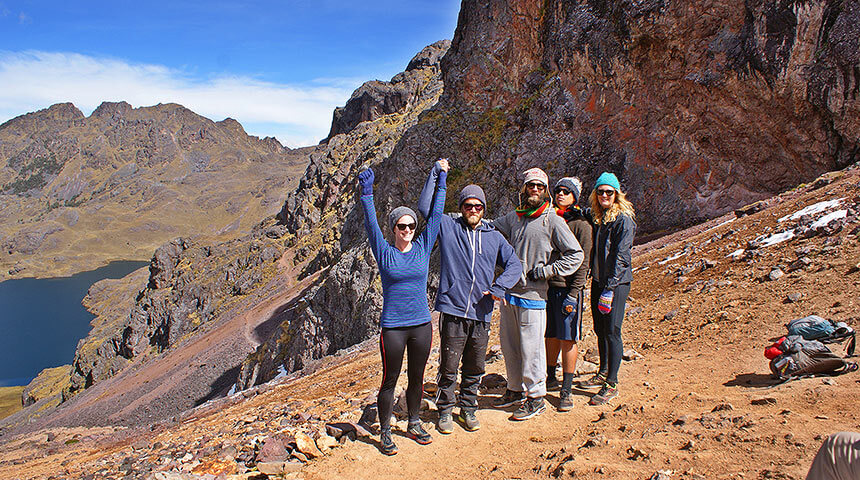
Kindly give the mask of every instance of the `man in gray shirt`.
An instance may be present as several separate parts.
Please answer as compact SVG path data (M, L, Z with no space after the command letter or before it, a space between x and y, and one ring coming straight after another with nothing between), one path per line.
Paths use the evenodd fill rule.
M507 371L507 391L493 403L498 408L503 408L522 402L512 416L511 420L526 420L545 411L544 398L546 391L546 352L544 338L546 323L547 278L553 275L565 276L573 274L582 263L584 255L581 247L563 218L559 217L552 206L548 190L548 176L539 167L525 171L519 207L493 222L494 226L508 238L523 266L523 275L518 283L508 292L501 308L500 338Z

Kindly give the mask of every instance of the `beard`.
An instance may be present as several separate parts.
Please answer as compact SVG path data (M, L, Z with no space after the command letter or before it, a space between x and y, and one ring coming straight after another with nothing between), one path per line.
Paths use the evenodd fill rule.
M483 215L477 214L465 214L463 216L464 220L469 227L474 229L481 221Z
M526 197L526 205L532 208L537 207L543 204L545 200L543 196L538 194L531 196Z

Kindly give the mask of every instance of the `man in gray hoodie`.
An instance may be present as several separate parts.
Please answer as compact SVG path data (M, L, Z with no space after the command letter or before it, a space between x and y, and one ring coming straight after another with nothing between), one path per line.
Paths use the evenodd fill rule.
M439 411L438 430L445 435L453 432L453 409L457 400L454 391L459 368L461 376L459 394L460 420L467 431L479 430L480 424L476 416L478 387L483 374L494 300L503 299L506 291L521 278L522 267L512 247L499 232L483 219L486 203L484 191L478 185L466 185L459 194L459 214L443 215L438 240L441 253L440 282L436 297L435 310L440 312L440 366L436 404ZM439 160L431 172L419 198L418 211L426 217L432 210L432 198L439 172L446 160ZM494 277L496 266L503 268L502 274Z
M557 215L551 204L548 189L548 176L539 167L525 171L519 208L494 221L493 225L509 239L526 272L506 296L506 303L501 308L500 339L507 372L507 389L504 395L494 402L494 407L503 408L519 403L519 407L512 415L511 420L526 420L545 411L544 398L546 391L546 352L544 340L546 325L547 278L551 276L569 276L578 269L584 258L582 248L563 219Z

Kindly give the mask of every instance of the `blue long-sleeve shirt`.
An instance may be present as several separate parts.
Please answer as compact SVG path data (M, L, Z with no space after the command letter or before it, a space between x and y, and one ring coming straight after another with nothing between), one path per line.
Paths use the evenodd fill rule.
M365 226L371 249L379 267L383 292L383 307L380 323L382 328L406 327L424 324L431 321L427 298L427 289L430 254L438 234L446 192L445 182L443 178L436 187L434 200L435 205L424 230L412 244L412 248L406 252L402 252L385 240L378 224L372 195L362 195L361 202L364 210Z
M436 299L435 310L452 315L486 322L490 322L494 303L492 295L504 299L505 292L518 282L522 274L522 265L513 248L498 231L484 220L473 229L460 217L442 215L439 238L441 254L440 282ZM418 212L425 217L439 206L438 200L431 200L431 193L437 182L439 169L434 167L430 173L418 201ZM500 275L494 278L496 265L504 269Z

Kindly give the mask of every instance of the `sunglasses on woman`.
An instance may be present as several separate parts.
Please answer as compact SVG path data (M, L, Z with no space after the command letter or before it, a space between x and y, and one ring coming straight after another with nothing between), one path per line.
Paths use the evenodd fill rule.
M398 229L402 231L408 229L412 231L415 231L416 227L415 223L399 223L394 226Z
M615 190L609 189L597 189L596 192L598 196L612 196L615 194Z

